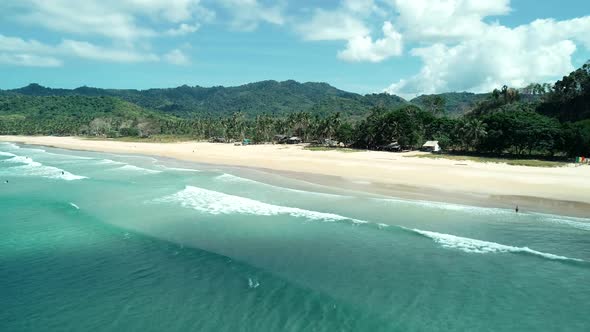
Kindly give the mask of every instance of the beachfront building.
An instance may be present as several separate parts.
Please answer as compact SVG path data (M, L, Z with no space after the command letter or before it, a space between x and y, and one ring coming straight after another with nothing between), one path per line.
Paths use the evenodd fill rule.
M422 147L421 151L432 152L440 152L441 150L438 141L427 141Z

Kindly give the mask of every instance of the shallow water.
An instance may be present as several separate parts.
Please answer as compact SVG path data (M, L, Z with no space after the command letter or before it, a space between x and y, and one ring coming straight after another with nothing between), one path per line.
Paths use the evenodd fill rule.
M351 193L320 192L318 188L288 180L263 183L232 174L227 170L145 157L69 151L0 143L0 180L0 209L0 331L241 331L470 331L586 331L590 322L590 220L486 208L363 196Z

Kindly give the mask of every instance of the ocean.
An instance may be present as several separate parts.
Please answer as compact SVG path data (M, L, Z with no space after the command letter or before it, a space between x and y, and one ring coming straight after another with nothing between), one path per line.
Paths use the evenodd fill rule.
M399 199L331 189L275 175L140 156L73 151L0 143L0 331L14 332L23 331L588 331L590 324L590 220L529 212Z

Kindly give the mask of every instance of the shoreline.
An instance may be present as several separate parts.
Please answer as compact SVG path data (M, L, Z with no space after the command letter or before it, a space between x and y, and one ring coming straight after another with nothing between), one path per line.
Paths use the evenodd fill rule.
M407 201L447 204L485 208L494 208L510 210L514 210L516 202L521 213L529 212L581 218L590 218L590 204L582 202L548 199L540 197L507 195L491 195L423 188L404 185L394 185L383 183L357 183L338 177L305 173L271 170L273 169L238 167L232 166L232 170L239 168L243 172L239 175L257 181L272 184L277 184L265 178L258 178L252 175L252 170L265 174L272 174L294 180L306 182L314 186L320 186L329 190L323 193L332 194L359 194L381 198L389 198ZM309 188L302 187L297 189L309 190Z
M88 140L72 137L0 136L0 141L44 146L72 150L142 155L232 169L254 180L271 184L268 180L274 175L312 185L325 187L328 191L341 192L345 191L407 200L435 202L484 207L513 209L517 204L521 211L546 213L585 218L590 217L590 167L540 168L464 161L460 167L454 160L421 158L412 158L410 154L369 151L346 153L338 151L310 151L295 145L267 145L235 146L228 144L196 142L166 143L123 142L108 140Z

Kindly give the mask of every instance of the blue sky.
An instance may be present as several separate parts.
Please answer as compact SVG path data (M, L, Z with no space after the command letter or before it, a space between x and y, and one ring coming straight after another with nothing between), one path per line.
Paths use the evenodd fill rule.
M517 87L532 82L552 82L590 59L590 0L335 0L329 1L195 0L3 0L0 4L0 89L15 88L34 82L47 86L71 88L84 85L108 88L131 88L172 87L184 84L205 86L234 85L269 79L326 82L345 90L362 93L388 91L408 98L419 94L452 91L487 91L504 84Z

